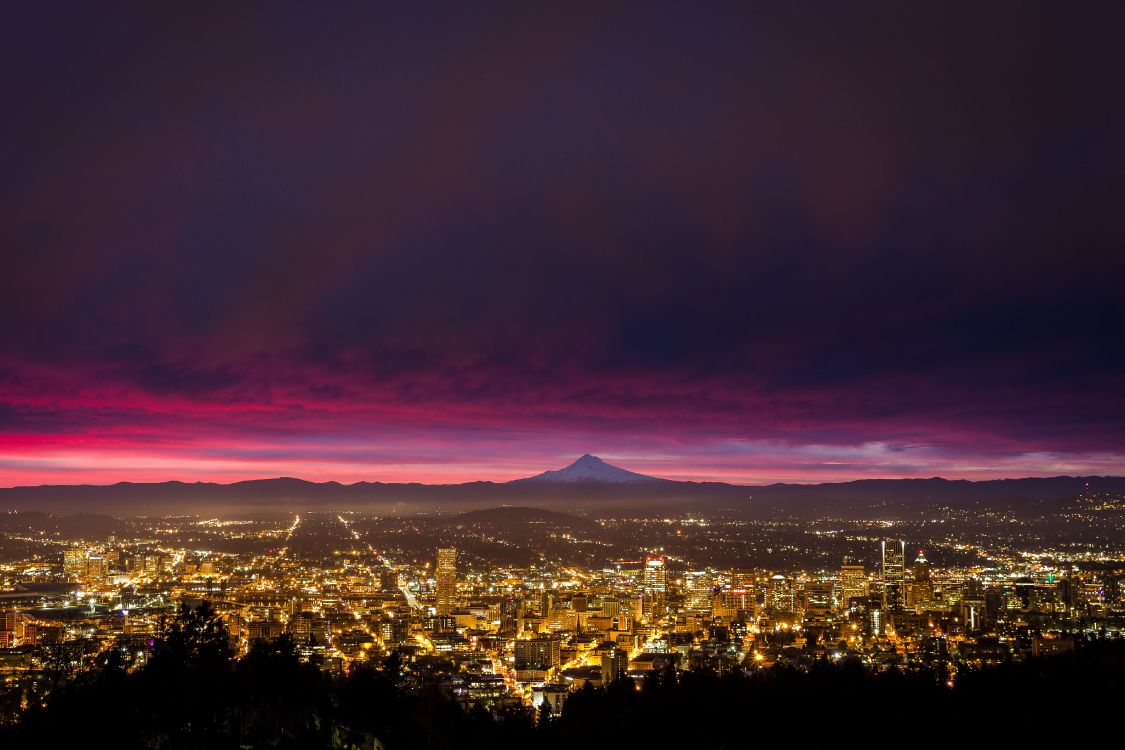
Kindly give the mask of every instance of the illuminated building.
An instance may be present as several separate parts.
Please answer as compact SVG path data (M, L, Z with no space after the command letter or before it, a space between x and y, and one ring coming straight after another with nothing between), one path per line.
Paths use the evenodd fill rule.
M550 707L552 715L557 716L561 714L569 692L568 688L563 685L544 685L533 688L532 699L532 704L535 708L539 708L545 703Z
M16 646L19 641L23 639L24 633L23 620L20 614L14 609L8 609L0 610L0 643L4 649Z
M912 566L913 580L911 590L911 595L912 604L916 607L924 606L933 600L934 587L930 571L930 564L924 555L924 551L920 550Z
M1053 654L1067 653L1075 650L1075 640L1072 638L1034 638L1032 641L1032 657L1038 657Z
M767 596L767 609L770 616L774 617L792 614L794 601L791 583L784 575L776 574L770 578Z
M986 622L986 603L983 599L975 598L964 598L960 600L959 605L960 616L966 632L971 633L978 633L983 630Z
M170 567L170 560L166 561L161 555L152 554L144 556L144 562L143 569L146 576L150 578L157 578Z
M521 606L520 600L514 596L510 595L503 598L500 602L497 608L498 612L499 632L504 635L514 634L517 630Z
M545 679L548 671L559 667L561 663L561 644L558 638L552 637L539 637L530 639L514 641L514 663L518 681L525 682Z
M692 614L711 615L713 607L713 583L711 575L703 570L685 573L685 609Z
M329 641L330 633L328 625L323 619L316 617L311 612L301 612L291 617L288 623L287 630L298 646L303 647L312 643L323 645Z
M627 652L616 647L616 645L610 645L601 656L601 670L602 680L604 684L609 684L625 673L628 667L629 656Z
M867 576L864 566L855 562L846 556L841 567L839 577L841 606L846 609L853 598L865 598L868 594L868 583Z
M643 618L651 622L662 618L666 611L667 603L667 575L666 562L663 555L646 555L643 576Z
M810 582L805 584L803 591L804 605L804 618L806 623L820 625L827 623L832 618L833 606L833 585L829 582Z
M882 570L883 602L885 607L892 611L902 609L905 603L905 541L882 541Z
M273 641L280 637L284 631L284 626L279 620L258 620L248 622L246 632L248 641L252 642L256 640Z
M70 579L77 579L85 576L87 572L87 552L83 549L68 549L63 551L63 561L64 575Z
M456 549L452 547L437 549L436 586L436 610L438 615L447 615L456 607Z
M87 574L88 578L95 579L102 578L107 574L108 570L105 559L100 556L92 556L87 559Z
M864 634L871 637L883 637L886 633L887 619L883 610L883 599L878 594L874 594L868 597L865 609Z

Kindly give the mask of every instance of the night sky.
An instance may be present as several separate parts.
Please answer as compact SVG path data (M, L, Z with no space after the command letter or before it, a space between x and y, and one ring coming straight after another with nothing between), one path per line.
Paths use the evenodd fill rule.
M815 3L455 4L421 7L302 3L8 3L0 13L0 485L296 476L313 479L443 482L524 477L590 452L631 469L673 478L758 482L917 476L970 478L1125 472L1125 4L1095 3Z

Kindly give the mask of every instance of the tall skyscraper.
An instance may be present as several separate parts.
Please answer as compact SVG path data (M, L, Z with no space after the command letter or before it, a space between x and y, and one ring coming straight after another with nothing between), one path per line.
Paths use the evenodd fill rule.
M713 579L708 571L693 571L685 574L685 608L689 613L704 615L711 615L713 607Z
M882 545L882 555L883 599L885 607L889 610L893 611L902 609L905 602L905 541L889 541L883 540Z
M794 603L792 584L784 575L776 574L770 578L767 594L767 610L771 617L788 615L793 613Z
M643 614L645 619L650 622L657 620L663 617L666 611L667 603L667 572L664 555L646 555L643 573Z
M517 633L519 621L521 613L521 602L519 598L514 595L509 594L498 603L499 633L506 636Z
M619 675L623 676L628 668L629 660L628 652L613 645L601 657L601 670L602 680L604 684L608 684L617 679Z
M107 567L105 559L101 556L90 556L87 560L87 576L92 579L96 579L104 577L107 573Z
M924 557L924 551L919 550L918 556L913 563L912 568L913 579L912 586L912 602L914 607L920 609L929 604L933 600L934 587L931 574L929 561Z
M0 610L0 647L9 648L16 646L23 639L24 633L23 622L18 612L13 608L9 609Z
M75 549L64 550L63 555L63 561L64 575L71 579L76 579L84 577L87 573L87 553L85 549Z
M437 549L436 586L436 611L438 615L447 615L456 607L456 549L452 547Z
M850 558L845 557L839 573L840 597L841 609L847 609L850 605L850 601L854 598L866 598L868 591L868 582L865 567Z

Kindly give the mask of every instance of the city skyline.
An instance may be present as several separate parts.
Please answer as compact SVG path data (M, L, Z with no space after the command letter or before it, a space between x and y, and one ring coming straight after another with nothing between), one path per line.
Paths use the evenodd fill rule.
M688 2L172 3L55 1L0 4L0 684L0 748L411 750L700 749L852 744L1038 746L1049 736L1081 750L1104 742L1125 687L1125 10L1122 0Z
M737 722L663 722L667 712L702 701L734 715L753 707L789 727L802 725L811 704L831 706L845 716L894 705L879 726L917 727L918 718L950 708L1004 710L1007 720L985 729L1008 739L1041 722L1022 723L1035 699L1094 710L1115 700L1125 652L1125 547L1120 533L1125 494L1087 490L1067 497L1052 514L1028 513L1019 505L941 509L940 518L889 516L885 505L757 520L726 510L639 514L606 508L587 516L508 506L454 514L382 515L334 510L205 516L53 516L37 511L0 514L0 737L49 739L59 746L82 745L103 730L75 718L78 711L120 715L135 707L146 720L113 723L113 742L138 747L169 731L211 746L263 746L300 732L316 747L356 747L347 738L373 738L389 747L460 747L479 730L492 733L487 747L525 747L563 735L658 739L705 747L759 746L764 730ZM246 722L270 691L290 707ZM620 721L622 714L645 707L654 714L648 721ZM73 661L59 686L59 654ZM427 740L436 720L443 729L437 743Z
M0 6L0 748L439 750L699 748L874 744L1034 746L1053 734L1080 750L1103 741L1125 686L1125 88L1125 2L1023 0L575 3L51 2Z

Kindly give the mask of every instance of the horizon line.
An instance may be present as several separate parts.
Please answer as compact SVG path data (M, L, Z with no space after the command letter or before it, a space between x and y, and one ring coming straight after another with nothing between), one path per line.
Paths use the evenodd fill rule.
M429 487L453 487L474 484L507 485L530 477L523 477L511 480L494 480L484 479L455 482L391 481L364 479L349 482L331 479L314 480L288 475L280 475L240 479L229 481L168 479L151 481L119 480L114 482L98 483L89 482L0 485L0 490L32 489L50 487L86 487L107 488L122 485L159 485L163 484L206 485L225 487L255 482L290 480L313 485L338 485L344 487L352 487L363 484L393 486L419 485ZM1125 479L1125 474L1056 474L1036 476L1023 475L1001 476L981 479L949 478L940 475L909 477L879 476L825 481L779 481L761 484L746 484L717 480L684 480L653 477L667 482L696 485L715 484L733 487L760 488L781 485L804 486L835 485L864 481L934 481L978 483L1043 479L1067 479L1080 480L1103 479ZM552 484L591 485L631 485L644 486L643 483L616 482L606 482L595 480L580 480L571 482L557 482Z

